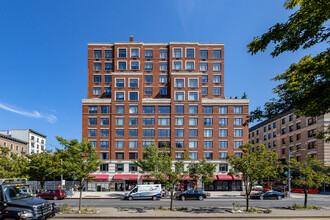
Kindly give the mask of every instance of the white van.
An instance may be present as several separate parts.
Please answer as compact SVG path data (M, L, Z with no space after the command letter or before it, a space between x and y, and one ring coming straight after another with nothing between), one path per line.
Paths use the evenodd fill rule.
M124 199L132 200L133 199L149 199L156 200L157 198L161 198L162 188L161 189L161 184L154 184L152 185L138 185L133 188L129 193L125 194Z

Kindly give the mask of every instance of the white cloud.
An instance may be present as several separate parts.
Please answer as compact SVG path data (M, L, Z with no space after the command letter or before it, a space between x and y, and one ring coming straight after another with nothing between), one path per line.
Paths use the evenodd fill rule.
M180 17L180 22L186 32L187 26L187 22L189 22L194 14L195 6L195 1L193 0L177 0L176 3L177 3L176 6L178 11L179 19Z
M57 119L55 115L51 114L47 114L41 113L37 111L27 112L29 111L20 110L15 107L9 106L10 105L1 104L0 102L0 108L1 108L8 111L21 115L32 118L44 119L53 124L57 121Z

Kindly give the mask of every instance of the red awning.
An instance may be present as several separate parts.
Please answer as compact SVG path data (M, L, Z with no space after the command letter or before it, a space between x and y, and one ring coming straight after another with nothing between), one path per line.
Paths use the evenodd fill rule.
M113 180L138 180L138 175L128 174L127 175L121 174L116 174L118 175L114 175Z
M93 176L94 177L90 179L94 180L109 180L109 175L103 174L89 174L90 178L91 177Z
M238 177L234 175L235 176L225 175L217 175L217 180L241 180L241 175Z

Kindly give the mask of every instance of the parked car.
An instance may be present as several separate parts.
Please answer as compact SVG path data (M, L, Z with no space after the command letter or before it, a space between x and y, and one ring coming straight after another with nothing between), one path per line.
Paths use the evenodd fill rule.
M63 190L59 189L55 189L57 190L47 190L46 192L37 194L37 197L44 199L51 199L55 200L59 199L63 199L68 196L67 195L66 191L62 189Z
M250 198L253 199L261 199L259 200L268 199L275 199L282 200L280 199L284 198L284 194L280 192L276 191L268 191L264 193L257 193L250 195Z
M133 188L130 192L124 195L124 199L130 200L137 199L149 199L156 200L161 198L162 196L162 191L161 184L156 184L152 185L138 185Z
M204 191L194 190L187 190L189 191L185 191L181 193L178 193L176 196L176 198L183 201L187 199L195 199L202 200L206 198L206 193L202 192Z
M263 189L264 188L260 185L254 185L252 188L252 190L258 191L262 191Z

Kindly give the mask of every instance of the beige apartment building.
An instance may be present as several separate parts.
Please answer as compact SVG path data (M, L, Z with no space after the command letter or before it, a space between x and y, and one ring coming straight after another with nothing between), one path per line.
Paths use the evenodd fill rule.
M27 150L27 145L28 143L19 139L8 136L9 135L0 134L0 146L6 147L10 149L11 150L10 153L12 154L16 154L17 156L21 156L26 154Z
M288 159L290 150L290 157L298 160L299 161L303 159L308 155L315 156L327 165L330 165L330 143L325 143L323 140L315 138L316 132L325 130L330 123L330 114L323 115L318 117L298 117L291 111L272 119L264 121L254 126L249 129L249 143L258 146L264 144L267 149L278 153L280 159Z

